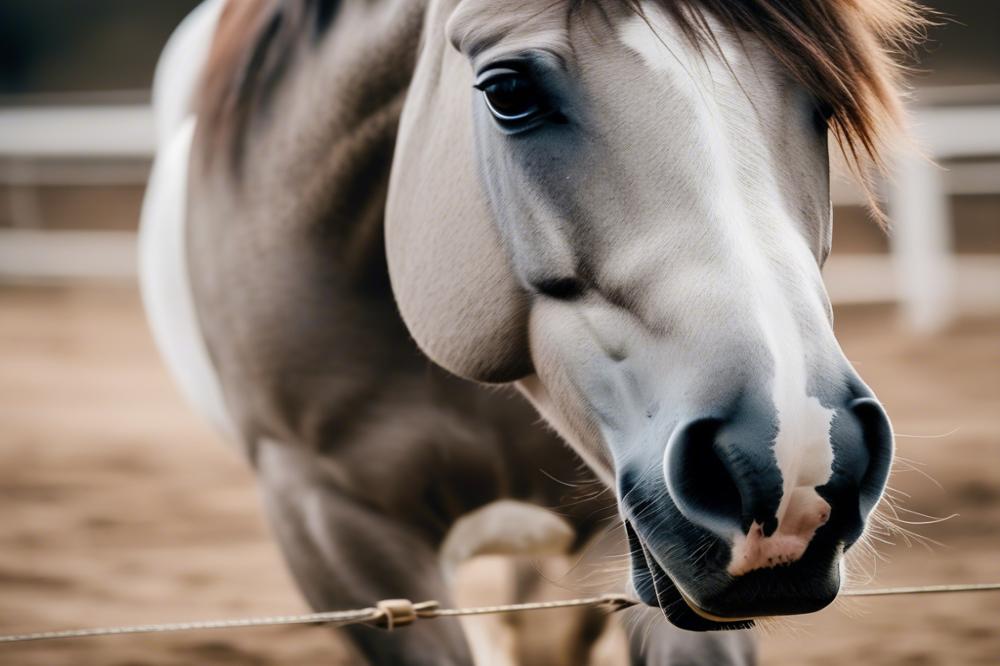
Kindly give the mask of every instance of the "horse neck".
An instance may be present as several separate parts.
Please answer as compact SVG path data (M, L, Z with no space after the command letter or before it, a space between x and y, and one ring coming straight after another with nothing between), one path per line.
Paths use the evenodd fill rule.
M296 39L276 81L252 100L242 132L228 140L242 143L236 151L232 145L219 150L207 146L204 155L208 174L224 180L239 208L270 211L268 216L283 228L310 227L320 231L338 248L349 267L359 273L377 273L380 282L385 273L382 240L383 211L397 128L405 96L414 69L426 3L410 0L376 0L364 3L344 3L333 21L318 37L304 30ZM234 164L209 153L239 155Z

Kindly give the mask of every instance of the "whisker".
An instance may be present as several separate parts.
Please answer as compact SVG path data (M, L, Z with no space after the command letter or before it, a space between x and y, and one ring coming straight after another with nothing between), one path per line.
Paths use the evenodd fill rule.
M922 435L908 434L894 433L894 437L898 438L919 439L943 439L954 435L960 431L962 428L957 426L946 433L930 435Z
M942 490L944 489L942 484L930 474L922 468L924 464L898 455L895 456L894 471L897 464L905 466L902 471L915 472L932 483L938 488Z

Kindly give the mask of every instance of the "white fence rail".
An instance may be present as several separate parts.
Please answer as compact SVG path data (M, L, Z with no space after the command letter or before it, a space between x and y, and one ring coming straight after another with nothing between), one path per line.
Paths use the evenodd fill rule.
M148 105L122 105L118 106L36 107L0 109L0 158L63 158L100 160L118 158L150 158L155 150L155 134L152 110Z
M899 301L913 329L929 333L945 325L958 310L969 308L1000 308L1000 259L989 256L955 258L951 244L950 194L1000 194L1000 105L915 109L914 131L927 159L913 153L898 160L895 179L888 184L887 195L893 228L891 256L834 254L827 267L827 280L834 303ZM0 109L0 184L16 185L136 183L145 170L114 162L151 159L155 144L152 110L144 105L116 106ZM119 232L91 232L0 230L0 278L30 278L127 277L134 274L135 234ZM834 201L839 205L860 203L860 196L849 188L834 187ZM997 161L940 167L934 161L988 157ZM38 161L51 161L54 166L38 169ZM73 163L60 168L60 161Z

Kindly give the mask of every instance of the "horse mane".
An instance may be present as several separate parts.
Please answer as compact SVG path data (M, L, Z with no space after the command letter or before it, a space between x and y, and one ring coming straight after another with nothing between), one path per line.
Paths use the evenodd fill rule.
M661 6L696 44L718 47L705 16L708 12L732 28L753 33L817 100L846 158L874 203L870 171L885 169L884 148L888 136L903 126L900 53L919 40L927 24L926 15L913 0L652 0ZM340 0L229 0L224 9L203 75L197 110L214 147L230 145L233 161L238 166L244 132L254 109L264 103L307 33L317 40L329 25ZM643 15L642 0L618 0L635 13ZM577 5L588 0L575 0L570 4Z
M242 155L243 137L253 110L268 102L269 95L284 72L295 50L300 48L305 34L317 40L325 33L339 4L339 0L227 0L220 16L217 29L204 67L195 109L201 123L207 130L209 157L218 149L229 147L233 164L238 165Z

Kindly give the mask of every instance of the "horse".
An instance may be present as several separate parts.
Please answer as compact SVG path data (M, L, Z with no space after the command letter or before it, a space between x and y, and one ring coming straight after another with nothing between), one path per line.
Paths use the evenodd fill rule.
M821 275L832 237L829 158L832 136L862 177L883 162L886 138L903 125L896 51L919 33L919 11L907 0L324 0L206 0L178 28L162 54L153 86L159 145L143 209L140 242L142 296L157 345L186 397L240 450L255 470L265 511L299 589L315 610L359 607L385 597L449 601L455 563L484 552L581 552L607 524L625 534L618 554L629 563L629 588L658 620L630 638L630 663L749 664L755 660L750 628L758 618L813 612L831 603L840 589L844 555L858 542L883 491L893 455L892 428L886 413L839 348ZM473 654L457 620L447 618L398 632L355 626L344 631L360 658L375 664L472 664ZM566 478L604 490L567 502ZM564 662L586 663L583 651Z

